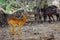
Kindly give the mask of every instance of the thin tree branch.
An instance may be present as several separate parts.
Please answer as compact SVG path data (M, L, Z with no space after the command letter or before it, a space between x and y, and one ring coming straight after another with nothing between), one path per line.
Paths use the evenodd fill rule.
M12 14L22 9L20 7L19 9L12 11L14 12L10 12L7 14ZM2 8L0 6L0 10L1 10L5 13L7 12Z

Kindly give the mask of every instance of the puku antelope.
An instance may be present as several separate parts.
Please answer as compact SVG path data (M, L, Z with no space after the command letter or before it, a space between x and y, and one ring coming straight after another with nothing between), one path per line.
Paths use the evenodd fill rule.
M22 18L17 18L11 17L7 19L7 21L9 25L11 28L10 29L10 33L16 34L15 33L14 31L15 29L18 24L18 32L19 36L21 33L21 29L22 27L25 23L27 18L27 14L24 13Z

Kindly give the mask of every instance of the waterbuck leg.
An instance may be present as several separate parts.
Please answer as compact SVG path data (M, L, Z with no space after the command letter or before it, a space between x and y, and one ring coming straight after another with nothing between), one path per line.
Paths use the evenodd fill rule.
M49 17L49 23L51 23L52 19L51 21L51 16L47 16Z
M55 22L55 20L53 16L51 16L54 22Z

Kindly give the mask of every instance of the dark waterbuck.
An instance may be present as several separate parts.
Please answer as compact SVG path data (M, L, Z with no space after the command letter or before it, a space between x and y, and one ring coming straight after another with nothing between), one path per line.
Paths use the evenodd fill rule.
M41 9L41 12L43 12L44 21L46 21L47 15L49 17L49 22L51 22L51 21L55 21L55 19L54 18L53 15L55 15L57 17L57 20L59 19L59 13L57 13L57 10L58 10L57 8L59 7L55 6L55 5L52 5L45 8L44 8ZM51 19L51 18L53 18ZM53 19L53 20L52 19Z

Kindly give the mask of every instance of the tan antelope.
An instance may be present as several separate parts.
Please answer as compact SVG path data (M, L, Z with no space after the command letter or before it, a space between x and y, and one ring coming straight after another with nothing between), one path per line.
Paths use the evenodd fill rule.
M11 17L7 19L7 21L9 25L11 28L10 29L10 33L16 34L15 33L14 31L15 29L18 24L18 32L19 36L21 33L21 29L22 27L25 23L27 18L27 14L24 13L22 18L17 18Z

